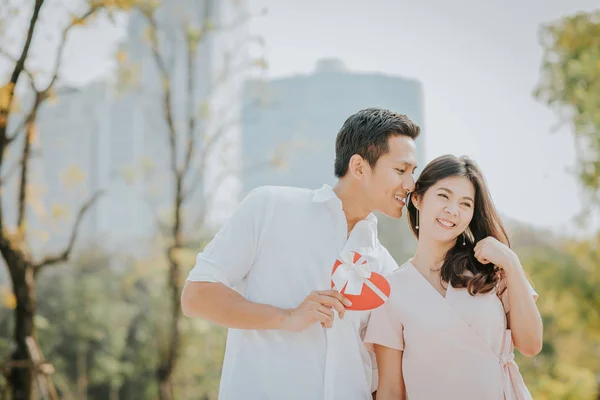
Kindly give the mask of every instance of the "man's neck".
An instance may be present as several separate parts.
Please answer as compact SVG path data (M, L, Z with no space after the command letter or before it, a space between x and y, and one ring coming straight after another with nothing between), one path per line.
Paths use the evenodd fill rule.
M363 220L373 211L367 208L362 203L364 197L357 188L353 188L351 184L342 181L338 181L333 190L341 201L343 210L346 217L349 235L354 227L359 221Z

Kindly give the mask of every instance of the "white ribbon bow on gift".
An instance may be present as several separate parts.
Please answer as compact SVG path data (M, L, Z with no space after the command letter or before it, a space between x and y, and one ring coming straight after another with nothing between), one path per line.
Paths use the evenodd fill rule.
M369 264L369 260L374 263L375 258L371 256L367 250L360 250L356 252L352 251L343 251L340 256L339 260L341 263L336 269L331 278L335 288L340 292L346 286L344 294L353 295L360 295L365 284L372 290L383 300L387 301L388 297L375 285L369 279L371 276L371 270ZM361 255L354 263L354 257L355 253Z

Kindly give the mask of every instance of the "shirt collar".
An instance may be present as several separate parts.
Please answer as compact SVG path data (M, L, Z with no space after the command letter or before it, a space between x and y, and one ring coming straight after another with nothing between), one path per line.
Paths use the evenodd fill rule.
M319 189L314 191L313 196L313 201L316 202L326 203L336 201L341 204L341 200L337 196L332 187L326 184L325 184Z
M333 206L337 205L336 208L343 209L342 201L336 194L333 189L330 185L325 184L319 189L314 191L312 201L319 203L324 203L328 205ZM367 221L377 223L377 218L372 212L364 219Z

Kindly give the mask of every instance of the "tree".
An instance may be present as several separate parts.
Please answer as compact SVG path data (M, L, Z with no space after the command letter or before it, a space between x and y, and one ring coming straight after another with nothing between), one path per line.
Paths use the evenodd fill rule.
M563 121L569 122L573 125L578 151L578 173L582 183L587 190L594 203L600 203L600 35L600 11L576 14L544 26L541 31L541 43L544 49L544 55L541 80L535 91L536 97L557 112Z
M550 393L560 398L597 398L600 392L598 353L600 346L599 324L600 318L600 298L597 293L597 286L600 281L600 257L598 251L600 236L597 232L595 237L566 246L571 256L569 262L562 257L548 260L538 271L549 291L545 309L544 325L553 337L549 352L553 360L553 367L544 378L537 381L541 384L547 383L545 388L540 387L541 398L549 398ZM600 10L587 13L583 12L561 19L541 28L541 43L544 49L542 76L535 92L536 97L558 113L562 121L571 123L574 131L578 153L578 173L580 181L591 199L589 205L600 206Z
M32 396L32 385L35 369L26 341L36 337L34 319L37 307L36 290L36 281L41 271L50 266L59 264L68 260L74 247L83 218L88 210L94 205L101 193L97 191L79 207L67 242L63 249L55 254L48 254L44 257L34 257L28 238L28 203L32 197L30 181L30 165L36 133L36 125L38 114L42 105L57 95L58 87L61 83L61 69L67 40L73 30L104 9L127 6L124 0L92 0L87 5L87 9L81 14L73 15L68 24L62 29L52 68L46 81L29 68L32 44L39 37L38 28L41 14L46 2L45 0L35 0L26 27L26 33L22 46L15 56L7 49L1 49L0 54L12 63L10 76L7 82L0 85L0 252L6 265L10 276L15 299L14 322L14 351L8 364L6 379L10 383L13 400L29 400ZM17 173L16 194L17 215L13 225L3 213L6 200L12 194L7 188L10 178ZM29 103L24 118L17 123L17 88L22 86L25 81L28 85L32 100L24 103ZM8 150L20 144L17 162L9 165Z
M596 289L600 279L599 255L597 250L600 236L586 240L574 241L568 238L513 223L510 227L511 240L527 274L540 297L537 304L543 319L544 329L544 345L541 353L534 358L526 358L517 354L517 361L534 399L596 399L600 389L598 377L600 354L600 304Z
M160 399L166 400L174 398L173 375L182 350L182 316L180 298L184 280L182 266L190 263L193 258L187 244L192 236L197 238L198 234L206 224L206 207L210 200L205 196L198 197L198 190L203 187L205 193L216 193L229 174L235 171L233 159L224 161L233 168L224 168L224 174L208 182L206 176L207 165L214 161L215 155L226 150L229 130L237 124L237 114L229 112L235 107L235 97L227 104L219 104L215 110L216 98L223 97L223 90L230 82L254 67L265 67L262 59L253 61L242 57L248 42L239 43L229 52L225 52L222 68L215 75L212 68L213 56L211 45L221 51L216 36L230 32L243 24L250 17L242 12L237 13L233 21L221 22L214 20L213 6L223 7L225 2L206 1L187 3L189 10L177 9L178 3L158 5L153 2L142 2L136 6L136 12L145 22L145 43L151 64L151 71L142 71L141 76L156 76L159 90L147 94L158 96L157 107L151 110L160 114L160 119L149 124L149 130L163 132L166 145L167 172L159 181L171 185L166 191L170 197L167 202L168 218L158 221L164 237L158 240L164 247L167 264L166 273L167 309L161 316L165 324L157 329L162 338L156 372ZM128 60L125 51L121 50L117 57L126 67ZM131 76L125 67L121 76ZM189 15L202 15L200 21ZM149 121L157 115L148 115Z
M122 268L131 264L131 260L120 254L102 252L99 248L88 248L80 252L67 263L48 272L38 286L39 296L47 300L40 304L37 319L40 332L40 346L47 357L51 359L56 368L53 380L62 399L116 399L123 380L136 368L121 356L127 351L127 323L136 312L138 306L125 301L135 289L128 278L129 268Z
M158 293L165 293L167 282L160 278L165 269L163 249L158 246L142 258L134 258L129 255L107 251L98 246L83 248L65 264L49 271L38 284L38 295L47 300L40 303L36 319L40 335L40 347L56 368L53 380L62 400L103 400L150 399L157 398L158 383L155 377L159 354L154 348L164 345L163 335L167 325L170 307ZM173 377L173 387L176 397L216 399L224 350L226 330L201 320L184 318L181 323L181 340L185 349L178 361L178 367ZM7 310L0 307L0 338L4 337L11 328ZM6 351L9 345L0 339L0 354Z

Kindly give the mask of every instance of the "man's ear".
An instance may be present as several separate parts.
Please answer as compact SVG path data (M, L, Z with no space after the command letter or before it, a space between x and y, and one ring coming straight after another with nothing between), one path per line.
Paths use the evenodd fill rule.
M351 158L349 162L349 168L348 172L358 179L361 179L365 172L366 162L360 155L356 154L354 154Z

